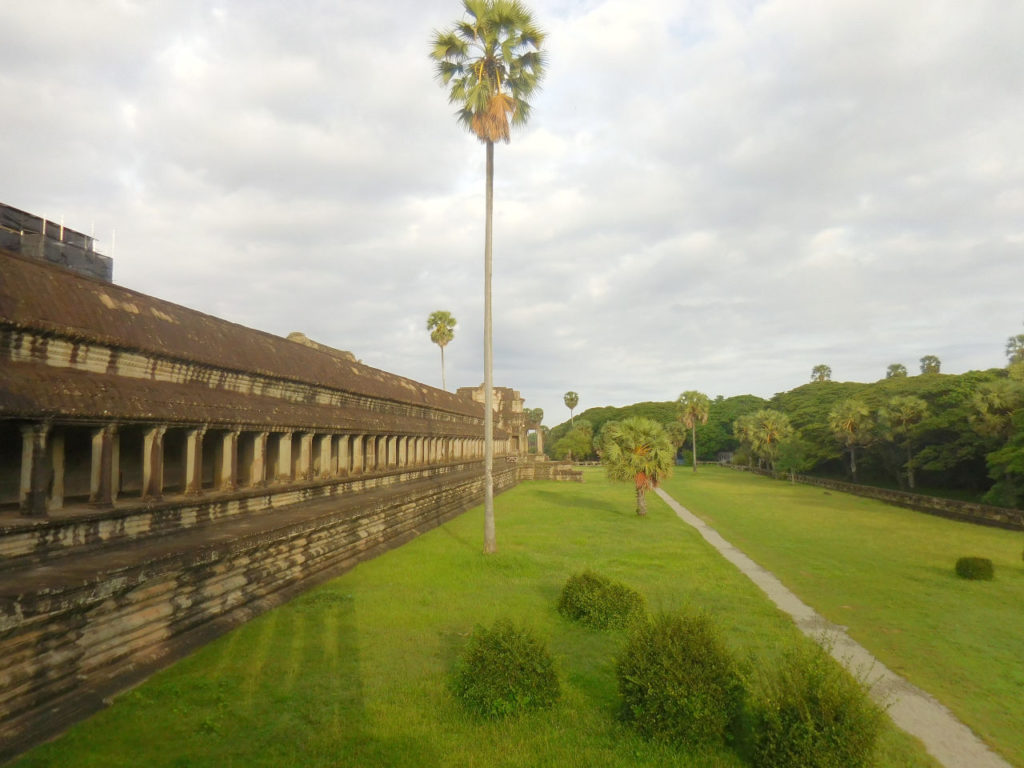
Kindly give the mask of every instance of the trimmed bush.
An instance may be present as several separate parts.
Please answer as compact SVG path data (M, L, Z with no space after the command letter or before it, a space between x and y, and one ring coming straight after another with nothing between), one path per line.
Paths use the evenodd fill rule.
M955 568L957 575L962 578L972 580L992 580L994 577L994 568L991 560L987 558L977 557L962 557L957 560Z
M664 614L657 617L636 622L632 627L628 641L617 662L618 687L623 701L622 716L645 737L678 744L701 745L722 742L731 738L731 730L742 707L743 689L736 665L710 618L704 615Z
M817 645L803 643L783 657L782 662L770 672L763 673L757 694L753 696L750 705L753 734L753 762L756 768L859 768L872 765L876 741L885 717L884 713L869 697L867 686L848 672Z
M493 718L515 715L526 710L546 708L552 705L560 696L559 682L552 658L545 645L526 628L517 626L506 618L496 622L491 629L478 626L474 631L455 668L452 678L452 690L468 710L484 717Z
M638 592L627 586L590 571L570 576L563 588L557 610L563 615L594 629L625 628L634 619L644 615L645 607L644 599Z

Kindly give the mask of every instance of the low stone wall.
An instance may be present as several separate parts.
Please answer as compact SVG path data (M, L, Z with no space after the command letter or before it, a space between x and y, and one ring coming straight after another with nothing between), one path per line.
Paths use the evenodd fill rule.
M798 474L794 478L796 482L883 501L887 503L931 514L972 523L1014 530L1024 530L1024 511L913 493ZM740 465L722 464L727 467L772 477L772 472ZM714 462L700 462L704 464L718 464Z
M551 461L531 455L517 457L518 476L520 480L548 480L572 482L583 482L583 474L581 470L574 468L572 462L564 461Z
M239 514L189 527L182 525L138 541L125 538L61 557L58 568L23 562L4 571L0 601L0 762L104 706L108 697L256 615L382 551L399 545L483 501L482 474L477 463L456 467L441 476L424 476L333 495L256 514ZM517 468L510 464L494 469L496 493L516 484Z

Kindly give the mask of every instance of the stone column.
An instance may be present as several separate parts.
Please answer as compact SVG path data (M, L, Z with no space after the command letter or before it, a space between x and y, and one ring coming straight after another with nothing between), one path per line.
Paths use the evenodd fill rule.
M364 470L364 435L353 435L352 440L351 452L352 462L352 474L361 474Z
M299 452L298 477L294 479L307 480L313 478L313 466L312 462L313 454L313 441L314 435L311 433L301 433L299 440Z
M93 431L92 442L92 458L90 492L90 503L101 505L111 505L116 501L117 493L116 481L119 469L119 447L117 443L117 425L110 424Z
M292 476L292 464L291 459L292 453L293 433L282 433L280 438L279 445L278 465L275 469L275 478L280 481L290 481L294 479Z
M318 436L316 440L317 446L317 452L319 463L319 477L326 478L333 476L338 472L333 466L333 452L332 448L333 444L334 436L330 434Z
M65 438L63 432L58 431L51 434L49 442L49 462L52 475L52 481L48 501L48 510L58 510L63 508L65 471Z
M238 485L238 445L239 431L229 431L224 434L222 445L219 490L229 491L237 489Z
M267 452L268 432L262 432L256 434L254 439L252 464L250 470L250 485L255 487L262 485L266 482L267 474Z
M202 444L206 430L205 426L186 431L185 466L185 494L190 495L200 495L202 491L202 472L203 468L202 455Z
M388 465L388 445L389 439L385 436L378 436L376 439L377 443L376 466L377 469L386 469Z
M410 463L409 459L411 438L407 436L399 437L399 466L403 468L407 467Z
M399 438L396 436L389 436L387 439L387 463L388 467L396 467L399 465L398 450L398 444Z
M47 512L47 500L50 469L46 450L47 436L51 428L49 422L21 426L22 438L22 453L19 503L21 514L27 516L45 516Z
M541 456L544 452L543 435L543 431L541 427L538 427L536 431L537 435L537 454Z
M347 475L350 471L350 453L349 451L350 435L340 435L338 438L338 471L339 475Z
M164 435L166 431L166 425L159 425L144 431L143 444L142 471L143 475L141 495L143 500L158 499L162 497L164 473Z

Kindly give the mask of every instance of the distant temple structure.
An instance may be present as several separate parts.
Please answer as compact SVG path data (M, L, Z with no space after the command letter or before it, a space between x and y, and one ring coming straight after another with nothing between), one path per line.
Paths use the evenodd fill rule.
M286 340L112 284L112 260L92 252L92 239L7 206L0 207L0 681L0 762L97 709L108 696L235 625L389 547L397 546L482 501L484 438L481 388L451 394L359 363L351 353L333 349L295 333ZM580 479L571 467L527 455L527 428L518 391L496 388L495 492L532 478Z

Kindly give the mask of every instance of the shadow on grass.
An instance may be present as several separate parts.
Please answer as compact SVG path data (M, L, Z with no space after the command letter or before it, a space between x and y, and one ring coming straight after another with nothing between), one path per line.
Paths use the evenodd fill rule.
M581 496L568 497L563 493L556 492L540 489L532 492L540 499L555 506L561 507L570 506L577 509L590 509L610 513L617 516L635 516L635 511L629 500L620 503Z

